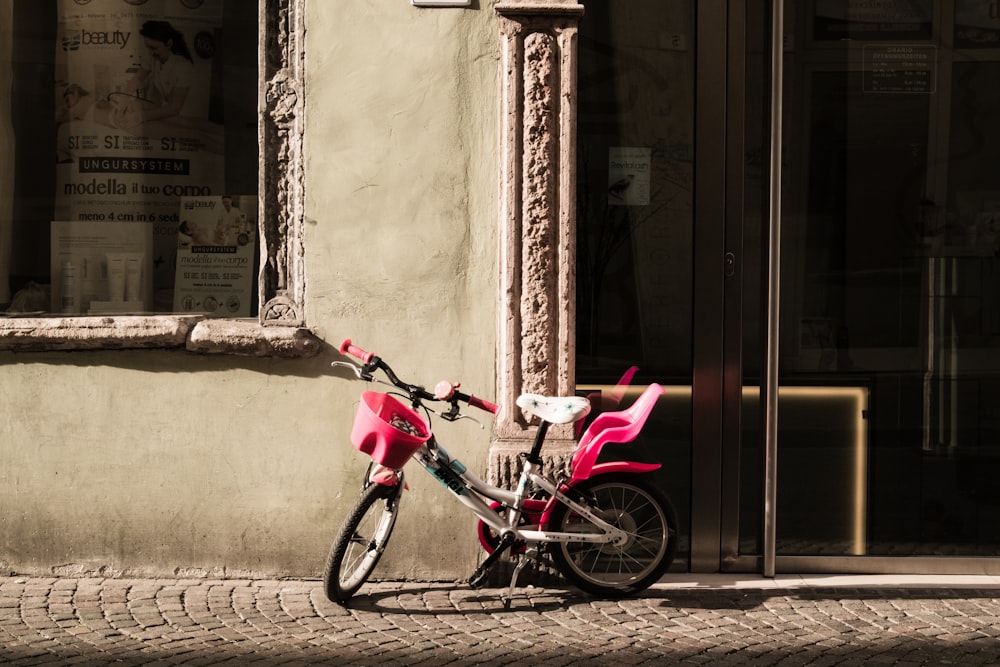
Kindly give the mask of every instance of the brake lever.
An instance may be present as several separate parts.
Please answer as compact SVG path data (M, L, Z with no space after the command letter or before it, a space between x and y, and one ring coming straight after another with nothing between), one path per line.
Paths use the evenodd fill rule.
M457 419L467 419L473 422L478 425L481 430L485 428L484 424L477 419L468 415L460 414Z
M476 423L482 429L486 427L478 420L465 414L459 412L459 407L457 401L452 401L448 410L443 411L424 406L427 410L444 420L450 422L455 422L461 419L468 419Z
M477 419L468 415L464 414L453 414L446 413L439 415L448 421L453 422L458 421L462 419L467 419L474 422L479 426L481 430L485 428L483 423Z
M365 373L363 367L349 361L336 361L331 363L331 367L341 367L350 369L357 379L368 381L374 379L370 373Z

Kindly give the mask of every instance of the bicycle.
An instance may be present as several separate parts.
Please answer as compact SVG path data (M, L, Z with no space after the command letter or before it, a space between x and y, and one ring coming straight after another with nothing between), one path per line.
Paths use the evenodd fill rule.
M500 597L509 610L520 572L530 560L550 565L584 592L613 599L640 592L659 580L671 564L676 550L677 514L668 496L648 480L648 474L662 464L619 460L598 462L604 444L634 441L664 389L656 383L649 385L628 409L599 413L582 433L568 470L554 478L542 473L541 451L550 425L575 423L589 414L592 402L583 396L553 397L523 393L515 403L528 415L540 420L530 452L520 455L521 473L514 491L486 484L441 446L430 426L430 414L452 422L469 416L461 413L460 402L496 415L501 407L457 390L458 384L439 382L434 392L400 379L383 359L354 345L349 338L340 346L340 353L362 362L336 361L331 365L350 369L358 379L389 385L395 392L363 391L352 429L351 444L374 459L365 474L360 497L339 530L326 561L323 580L326 596L344 606L368 579L385 550L395 524L406 483L403 467L413 457L479 519L478 536L487 556L467 581L475 589L485 584L489 570L507 551L518 557L506 595ZM434 411L426 403L448 406Z

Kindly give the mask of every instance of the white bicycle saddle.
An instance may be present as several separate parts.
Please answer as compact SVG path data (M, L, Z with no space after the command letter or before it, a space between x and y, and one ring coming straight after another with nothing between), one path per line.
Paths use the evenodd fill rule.
M555 424L565 424L574 422L588 414L592 408L588 398L575 396L567 397L552 397L535 394L523 394L516 399L516 404L529 415L534 415L545 421Z

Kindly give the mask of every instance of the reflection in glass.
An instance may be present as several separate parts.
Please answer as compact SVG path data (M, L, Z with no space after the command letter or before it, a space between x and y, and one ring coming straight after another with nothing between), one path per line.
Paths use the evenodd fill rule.
M620 1L589 1L579 31L578 138L577 380L581 385L612 384L632 365L641 367L633 385L656 381L670 386L634 447L645 460L668 462L660 476L664 488L676 504L684 535L689 514L691 339L692 222L694 59L693 2ZM686 538L682 538L676 564L683 566Z
M956 26L956 32L865 34L862 9L852 3L826 2L813 14L797 3L785 10L792 20L786 25L782 227L781 346L780 369L782 387L854 388L867 396L863 468L851 467L852 440L820 428L837 408L833 401L795 407L782 391L779 407L777 539L779 555L858 555L1000 556L1000 318L1000 186L994 167L1000 157L1000 129L995 121L999 107L1000 50L969 44L969 26ZM746 553L759 552L759 437L749 402L744 412L741 549ZM753 331L759 319L759 280L746 281L745 330ZM751 338L744 349L745 385L756 386L759 345ZM826 40L833 14L853 25L852 40ZM762 104L747 106L748 138L766 115ZM963 3L963 12L982 19L988 3ZM749 220L762 209L748 195ZM859 515L847 511L860 497L865 499ZM932 17L931 2L913 6ZM748 192L756 188L748 160Z

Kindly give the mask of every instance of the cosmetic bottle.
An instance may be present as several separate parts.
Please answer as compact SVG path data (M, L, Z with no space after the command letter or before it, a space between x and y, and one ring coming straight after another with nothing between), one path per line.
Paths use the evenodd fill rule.
M73 264L70 260L66 260L62 265L61 282L61 313L66 314L72 314L77 312L76 294L77 282L75 268Z

